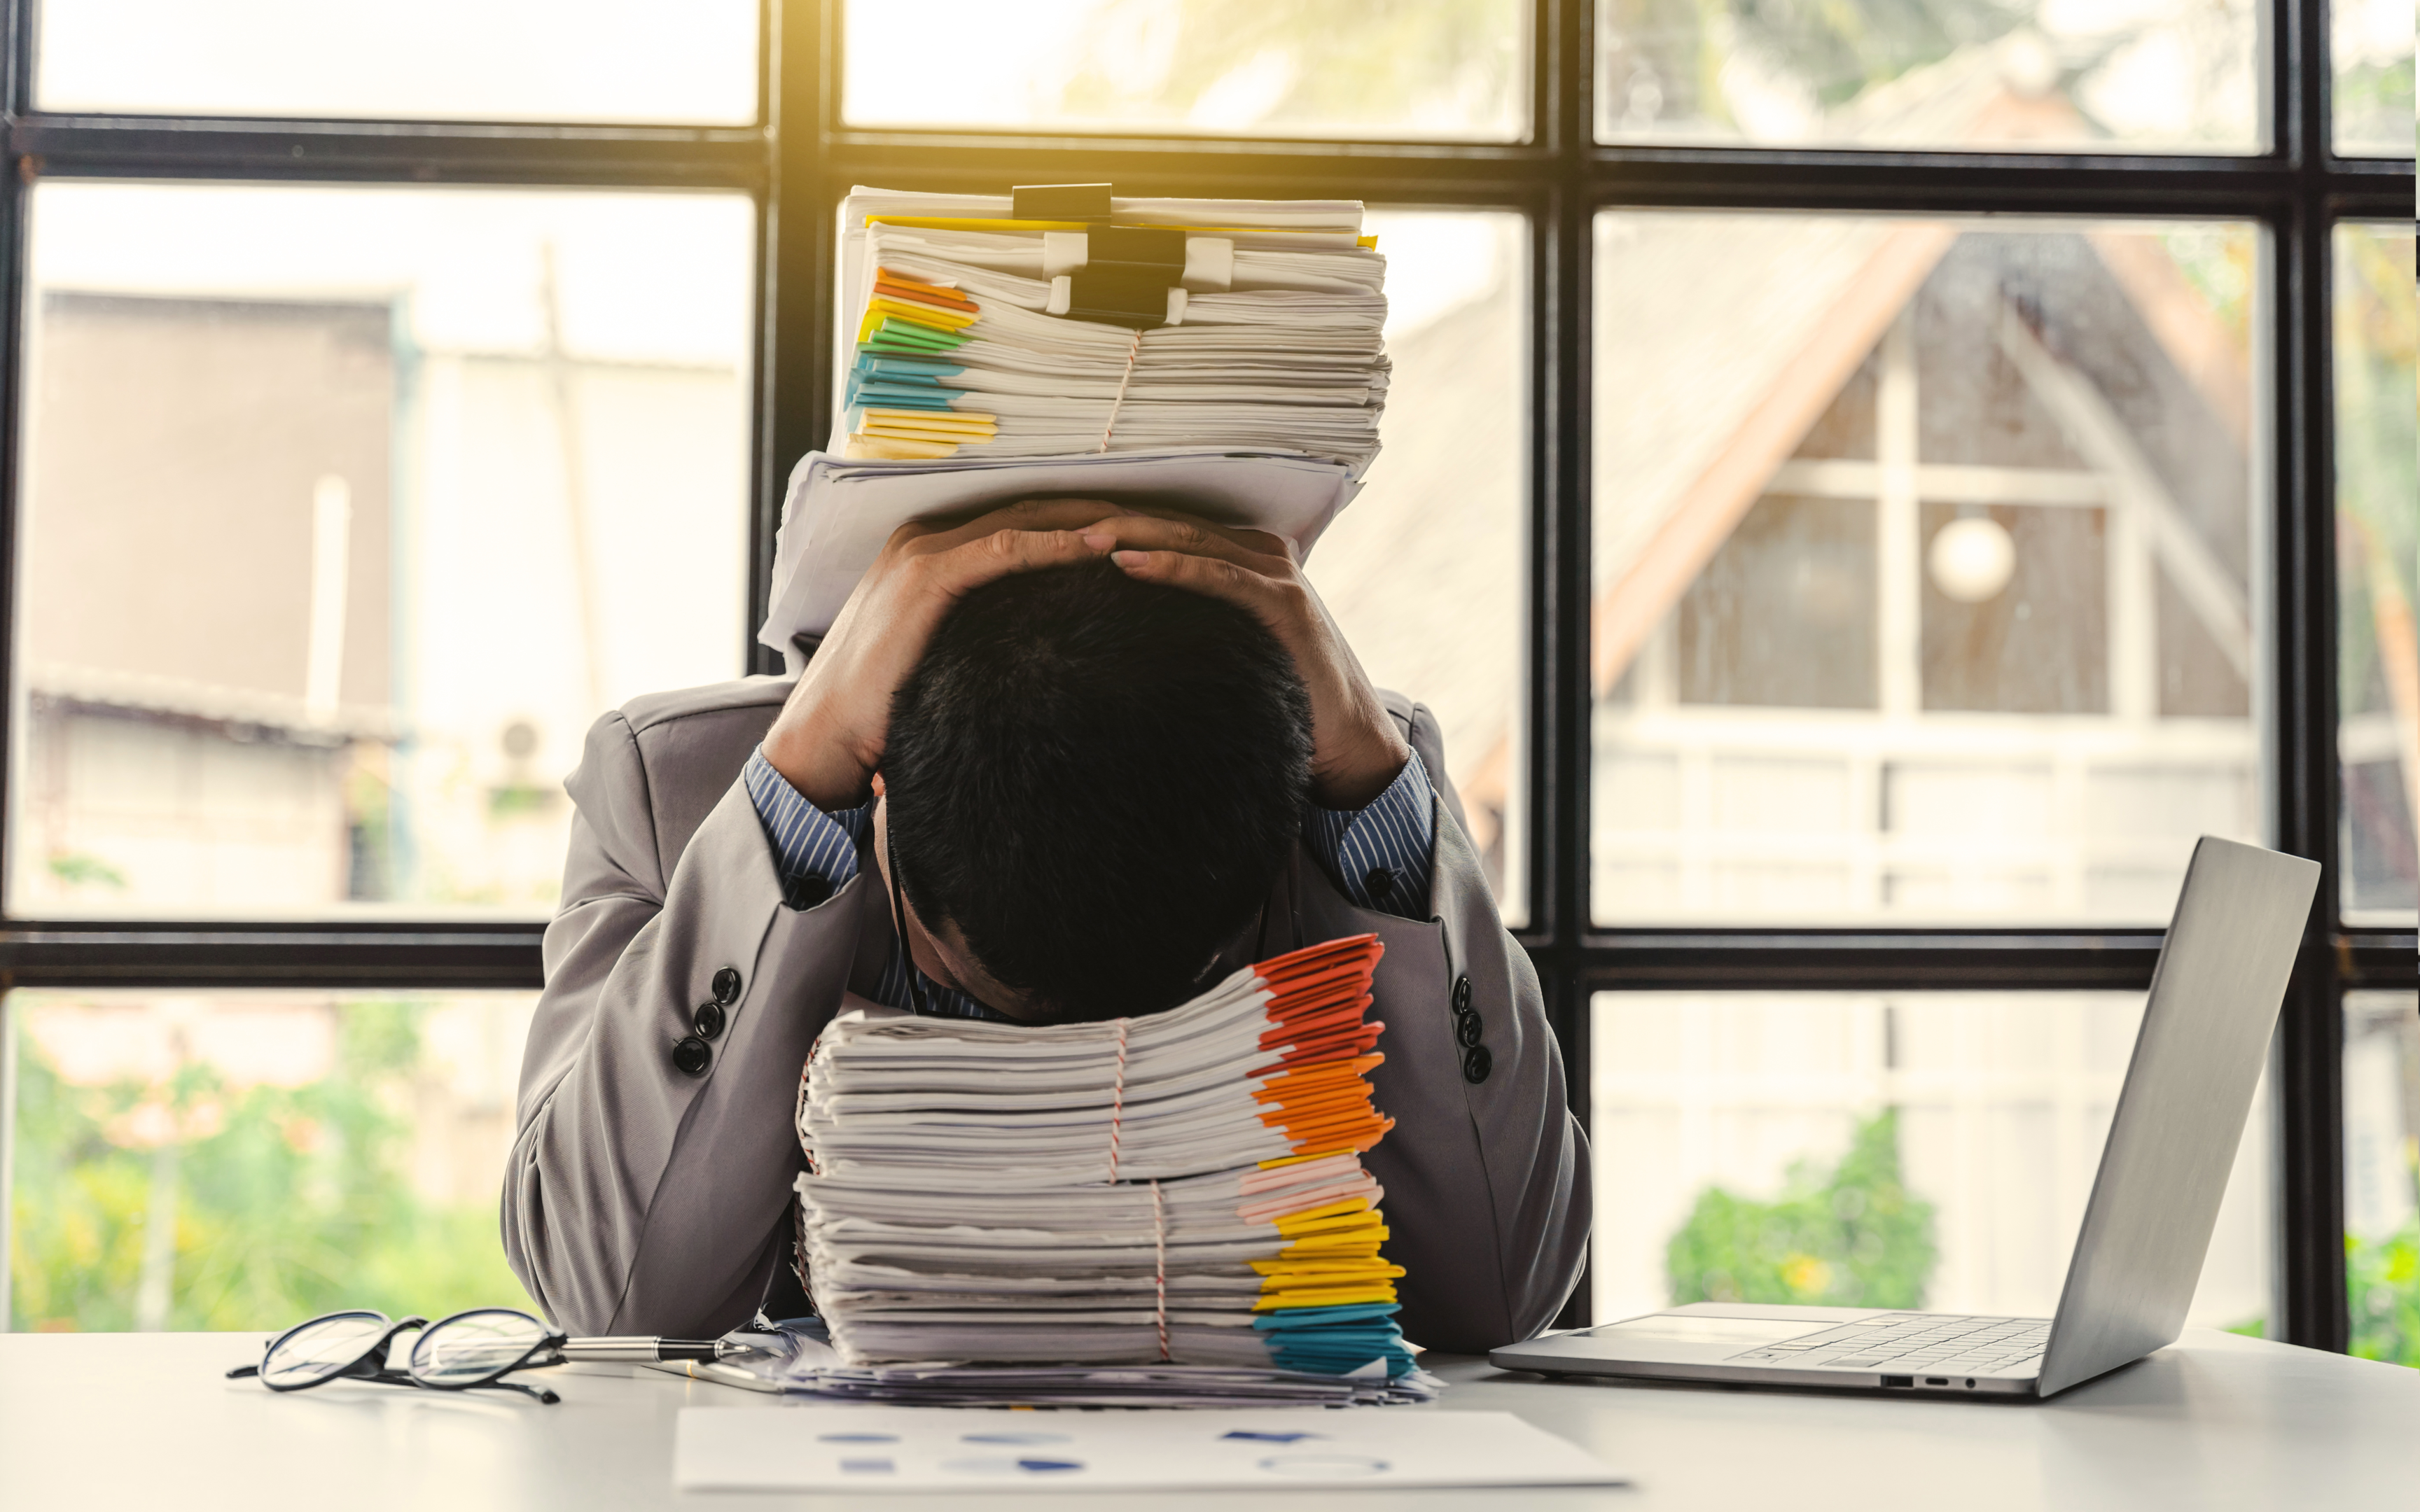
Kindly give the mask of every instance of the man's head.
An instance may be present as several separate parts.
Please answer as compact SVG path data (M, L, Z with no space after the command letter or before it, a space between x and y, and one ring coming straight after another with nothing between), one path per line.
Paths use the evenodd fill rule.
M1288 653L1247 610L1211 597L1137 580L1107 562L1010 575L970 592L950 612L894 699L882 764L888 846L909 907L950 955L963 955L1020 1001L994 1004L1027 1016L1079 1020L1164 1011L1201 990L1215 958L1254 921L1298 834L1312 747L1310 702Z

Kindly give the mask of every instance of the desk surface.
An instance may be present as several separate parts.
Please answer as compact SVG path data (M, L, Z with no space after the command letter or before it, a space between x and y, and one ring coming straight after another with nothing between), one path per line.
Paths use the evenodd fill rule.
M1497 1371L1478 1360L1431 1357L1453 1386L1436 1406L1387 1411L1509 1410L1631 1472L1632 1488L1486 1493L1489 1505L1637 1509L1775 1507L1803 1512L1926 1504L1985 1512L1999 1508L2407 1508L2420 1482L2420 1372L2199 1330L2153 1357L2040 1404L1948 1401L1633 1384L1553 1383ZM823 1497L673 1492L669 1468L675 1412L683 1406L763 1406L777 1398L627 1366L579 1365L545 1372L563 1403L346 1384L282 1396L220 1373L257 1353L259 1335L0 1335L0 1506L333 1512L388 1505L531 1512L685 1505L740 1512L769 1506L966 1507L975 1499L890 1495ZM1306 1493L1287 1506L1468 1506L1472 1491ZM1267 1494L1162 1497L1167 1505L1267 1512ZM985 1497L982 1505L1064 1506L1091 1501L1065 1495Z

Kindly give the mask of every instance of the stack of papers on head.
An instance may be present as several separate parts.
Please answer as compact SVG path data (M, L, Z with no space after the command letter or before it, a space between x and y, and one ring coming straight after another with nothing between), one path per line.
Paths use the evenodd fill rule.
M1022 498L1059 495L1171 506L1286 537L1303 557L1353 493L1376 452L1389 369L1383 344L1385 260L1360 231L1362 206L1351 201L1108 199L1109 223L1015 220L1012 196L919 194L858 187L841 207L833 424L827 450L804 456L791 473L761 642L799 662L795 640L823 635L890 535L904 523L967 516Z
M916 194L858 187L842 204L839 313L849 347L839 376L831 451L855 458L1046 455L1199 445L1295 450L1360 470L1375 454L1388 370L1383 346L1385 259L1361 236L1358 202L1125 199L1109 201L1110 224L1014 220L1011 196Z
M1247 1399L1288 1377L1323 1378L1342 1399L1428 1395L1395 1323L1398 1269L1382 1257L1381 1191L1358 1160L1392 1125L1372 1106L1368 1079L1381 1026L1365 1020L1379 942L1367 934L1311 948L1244 970L1193 1002L1156 1016L1047 1028L935 1018L844 1015L824 1031L808 1064L799 1118L812 1169L799 1179L803 1250L840 1368L809 1370L809 1386L843 1395L948 1400L1151 1398ZM968 1370L907 1371L902 1365L1061 1366L1010 1386ZM1102 1366L1212 1367L1199 1374L1101 1370Z

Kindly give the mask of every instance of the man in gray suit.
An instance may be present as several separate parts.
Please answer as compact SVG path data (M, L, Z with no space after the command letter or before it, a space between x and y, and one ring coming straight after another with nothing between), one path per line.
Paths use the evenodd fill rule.
M1242 964L1320 940L1373 932L1384 941L1373 1015L1386 1024L1374 1101L1397 1126L1365 1160L1383 1186L1407 1336L1430 1348L1474 1351L1529 1336L1550 1322L1575 1284L1589 1230L1589 1164L1533 968L1502 926L1444 769L1437 724L1426 708L1373 687L1282 542L1086 500L1027 501L957 528L907 527L894 536L823 640L785 675L642 698L597 721L569 788L577 805L560 910L545 936L546 985L530 1035L503 1204L504 1244L515 1271L551 1317L572 1332L707 1336L744 1323L792 1256L791 1181L804 1166L792 1119L802 1065L819 1030L850 999L923 1011L1039 1021L1167 1007ZM1015 666L1027 683L1081 652L1108 669L1047 688L1053 707L1122 689L1117 740L1162 740L1151 779L1113 791L1062 741L1014 735L1001 764L1013 793L1084 792L1083 814L966 807L995 772L950 774L989 730L1014 731L1034 690L936 692L949 667ZM1145 921L1120 934L1127 976L1108 1000L1084 964L1119 919L1064 916L984 866L1070 841L1121 878L1140 860L1223 878L1199 921L1127 910L1113 893L1093 908ZM1281 649L1283 718L1230 764L1279 774L1219 808L1204 746L1253 722L1248 699L1223 722L1133 702L1167 688L1198 704L1249 675L1254 643ZM1004 663L982 617L1012 607L1049 655ZM1104 613L1176 629L1103 635ZM1165 830L1217 856L1153 854ZM1251 839L1273 810L1285 818L1274 854ZM1247 670L1204 683L1200 665Z

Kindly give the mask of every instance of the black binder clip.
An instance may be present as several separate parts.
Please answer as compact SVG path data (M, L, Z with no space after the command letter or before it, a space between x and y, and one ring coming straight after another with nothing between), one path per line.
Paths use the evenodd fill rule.
M1186 231L1173 227L1121 226L1110 225L1110 184L1019 186L1013 190L1013 216L1018 220L1080 222L1086 225L1082 266L1065 274L1068 294L1063 310L1053 301L1053 312L1066 317L1142 330L1166 325L1183 310L1182 285L1187 258Z
M1106 224L1110 220L1111 184L1032 185L1014 187L1012 218L1021 221L1053 221Z

